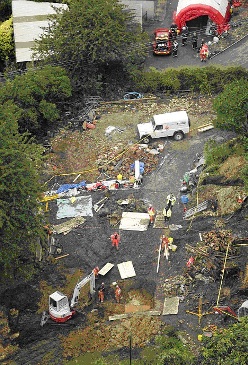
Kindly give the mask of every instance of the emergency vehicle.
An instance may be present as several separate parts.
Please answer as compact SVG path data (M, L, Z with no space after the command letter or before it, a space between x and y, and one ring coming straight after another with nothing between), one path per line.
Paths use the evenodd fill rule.
M167 28L159 28L154 30L154 40L152 44L153 46L153 54L156 55L170 55L172 51L172 36L171 31Z

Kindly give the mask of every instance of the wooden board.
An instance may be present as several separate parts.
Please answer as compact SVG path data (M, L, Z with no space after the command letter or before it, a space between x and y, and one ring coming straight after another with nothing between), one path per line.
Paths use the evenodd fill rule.
M147 311L134 313L130 314L131 313L122 314L118 314L113 316L109 316L109 321L111 321L121 319L125 319L131 317L129 316L138 315L145 316L143 315L152 316L160 316L161 314L161 312L160 311L150 310L152 311Z
M118 264L117 265L121 278L124 279L136 276L136 274L133 266L132 261L129 261L125 262Z
M170 298L165 298L163 310L162 315L178 314L179 301L179 297L172 297Z
M114 264L110 263L105 264L104 267L97 273L103 276L107 274L114 266Z
M76 217L60 224L56 225L53 226L53 230L58 234L64 233L63 234L65 235L69 233L72 229L77 227L85 222L85 218L81 217Z
M165 228L165 223L164 216L162 212L163 211L157 211L157 213L155 217L155 221L153 227L154 228Z
M148 229L150 218L149 220L149 215L148 213L128 212L123 212L120 224L119 229L124 230L144 231Z

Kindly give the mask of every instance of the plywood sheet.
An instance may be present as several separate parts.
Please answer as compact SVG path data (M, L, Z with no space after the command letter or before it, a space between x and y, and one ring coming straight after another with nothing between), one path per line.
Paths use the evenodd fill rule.
M124 279L136 276L136 274L133 266L132 261L126 261L128 262L123 262L117 265L121 278Z
M76 217L60 224L56 225L53 226L53 230L58 234L62 233L65 235L69 233L72 229L77 227L84 223L85 221L86 220L82 217Z
M150 214L146 213L128 212L124 212L123 211L119 229L126 230L143 231L147 230L147 229L149 225L149 215Z
M163 310L162 315L178 314L179 301L179 297L172 297L170 298L165 298Z
M98 274L102 275L103 276L107 274L114 266L114 264L110 263L106 263L108 264L105 264L103 268L100 270Z

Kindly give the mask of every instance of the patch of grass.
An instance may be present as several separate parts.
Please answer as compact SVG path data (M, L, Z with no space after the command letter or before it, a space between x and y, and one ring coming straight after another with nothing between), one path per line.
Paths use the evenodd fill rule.
M123 168L122 174L128 173L130 160L137 158L147 160L150 166L156 164L156 158L141 151L134 151L132 146L139 141L137 129L137 124L148 122L154 114L159 114L181 110L186 110L190 116L191 122L191 130L190 135L195 135L199 126L212 120L214 116L212 109L212 101L206 98L191 95L186 97L172 97L168 100L155 99L147 100L140 100L137 102L122 102L114 105L107 103L103 104L96 110L96 114L101 117L97 120L95 129L82 132L76 131L63 130L51 141L54 152L50 154L46 159L46 171L51 174L76 174L81 173L84 180L93 181L99 176L99 166L107 166L107 173L111 176L115 177L115 172L114 167L120 160ZM173 143L174 149L186 150L191 140L186 138L184 141ZM117 128L107 136L105 134L106 128L110 126ZM71 181L71 175L64 177L66 183Z

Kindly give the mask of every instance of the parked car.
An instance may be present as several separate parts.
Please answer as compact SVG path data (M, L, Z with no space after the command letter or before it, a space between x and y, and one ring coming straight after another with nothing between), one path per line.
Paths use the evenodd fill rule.
M142 94L138 92L129 92L125 94L123 98L124 100L139 99L143 98L143 94Z
M172 36L171 31L167 28L159 28L154 30L154 40L152 44L153 48L153 54L156 55L170 55L172 51Z

